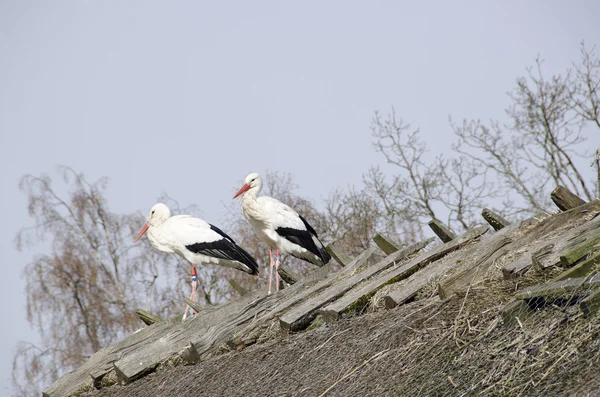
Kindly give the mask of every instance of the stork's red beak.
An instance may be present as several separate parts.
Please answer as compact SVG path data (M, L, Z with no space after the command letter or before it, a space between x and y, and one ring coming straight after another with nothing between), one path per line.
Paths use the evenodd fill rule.
M248 184L244 184L240 189L235 195L233 198L234 199L236 198L251 188L252 187Z
M134 243L138 241L147 231L149 226L147 225L149 224L145 224L144 226L136 238L134 242Z

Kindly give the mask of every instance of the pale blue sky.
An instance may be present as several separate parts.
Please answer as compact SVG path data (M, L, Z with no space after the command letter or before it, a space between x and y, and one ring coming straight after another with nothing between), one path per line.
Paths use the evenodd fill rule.
M1 313L4 324L0 332L0 391L9 387L11 360L17 340L37 341L25 320L22 269L37 251L17 254L12 241L17 230L32 223L27 217L25 197L16 187L21 174L54 173L57 163L71 166L93 180L103 175L110 177L109 200L113 212L147 211L163 190L183 205L198 204L207 220L217 223L224 217L223 202L229 202L240 181L251 171L275 170L292 173L299 187L298 193L319 203L334 186L360 185L363 172L381 159L370 146L369 124L375 110L386 112L394 105L397 114L420 128L432 150L447 150L452 138L447 118L502 118L509 100L505 94L539 52L546 60L546 73L563 72L579 55L579 41L600 45L600 1L462 1L414 2L368 1L237 2L161 1L46 1L0 0L0 145L3 221L0 236L3 273L0 289Z

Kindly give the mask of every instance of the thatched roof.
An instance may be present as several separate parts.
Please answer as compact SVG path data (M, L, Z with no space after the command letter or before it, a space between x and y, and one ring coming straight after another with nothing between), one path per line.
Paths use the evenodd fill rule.
M368 259L379 252L372 248L340 270L313 274L275 295L264 296L264 291L251 292L228 304L203 313L183 323L165 321L151 325L115 345L101 350L76 372L67 375L46 390L48 396L82 392L87 396L177 396L352 395L401 395L405 396L514 395L600 395L600 319L597 314L599 277L592 277L600 268L600 201L595 201L555 215L541 215L496 231L487 227L477 228L437 246L424 249L424 244L404 248L384 246L390 255L379 253L385 259L370 265Z

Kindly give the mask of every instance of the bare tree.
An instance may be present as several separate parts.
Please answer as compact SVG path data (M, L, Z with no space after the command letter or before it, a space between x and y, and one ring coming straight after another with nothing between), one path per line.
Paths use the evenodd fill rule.
M363 177L367 194L379 200L383 216L388 224L385 230L406 242L412 242L423 238L423 231L421 227L433 218L445 219L449 226L460 230L470 228L476 221L476 208L486 199L493 196L497 190L494 184L489 183L487 172L466 156L446 159L442 154L427 160L428 151L425 143L421 140L419 130L397 118L393 109L385 120L376 112L371 128L375 149L384 156L388 164L395 168L394 176L388 176L378 167L372 167Z
M592 128L600 126L598 115L600 101L598 91L600 84L600 61L595 55L594 49L589 51L581 44L581 62L563 74L546 78L542 72L543 61L537 57L535 67L527 69L527 76L518 78L516 87L508 94L514 103L506 110L510 123L501 127L499 122L490 122L489 126L479 121L464 121L461 125L451 124L458 139L453 150L468 157L477 164L493 171L495 179L500 181L502 196L517 196L520 200L509 207L512 214L527 214L549 208L548 194L550 190L559 185L565 186L587 200L594 199L594 182L587 178L585 162L593 155L583 150Z
M378 232L382 233L391 238L397 238L395 224L388 221L379 199L364 191L352 187L345 191L339 188L331 192L326 200L323 215L324 238L330 241L335 241L335 247L351 257L355 257L373 244L372 238Z

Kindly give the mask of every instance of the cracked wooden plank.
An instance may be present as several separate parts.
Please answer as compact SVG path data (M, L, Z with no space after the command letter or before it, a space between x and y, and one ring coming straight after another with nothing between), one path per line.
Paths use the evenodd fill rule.
M484 219L497 231L511 224L511 223L504 218L498 214L492 211L487 208L484 208L481 214Z
M586 277L574 278L541 284L529 287L516 293L514 298L524 300L530 300L536 298L552 299L559 297L569 297L586 295L590 293L591 289L600 286L600 273L597 273L592 276Z
M373 237L373 240L380 249L387 255L389 255L397 251L403 247L401 245L384 236L378 233Z
M571 268L560 274L550 281L557 281L564 280L570 278L576 278L585 276L593 272L593 270L600 268L600 252L596 252L595 254L590 253L588 257L575 265Z
M505 234L510 234L510 230L506 228L478 244L479 250L479 256L467 266L463 266L461 271L451 276L438 285L438 294L441 299L446 299L452 295L464 291L471 283L475 282L477 278L485 274L490 265L499 257L508 251L501 249L509 244L514 240Z
M536 266L538 271L542 271L547 268L553 266L560 266L564 264L560 257L570 252L575 252L577 247L585 246L589 241L596 242L600 237L600 216L596 216L588 221L563 233L555 233L548 238L544 238L546 235L537 235L537 241L532 247L529 255L524 254L516 260L504 266L503 273L505 278L511 278L519 276L528 271L531 267ZM577 207L576 209L554 216L559 218L562 214L565 219L568 215L572 218L580 218L588 214L588 211L581 213ZM581 258L571 258L570 261L575 261ZM583 256L587 252L581 251ZM529 240L535 237L529 236Z
M168 358L179 357L187 354L195 360L204 359L221 345L228 341L233 332L241 325L253 321L258 314L268 309L281 298L283 294L264 295L264 291L257 291L248 294L241 298L215 308L208 308L203 311L168 329L157 339L142 340L121 353L122 357L115 361L113 365L119 380L124 383L130 382L154 370L157 366ZM195 352L190 352L190 344L194 347Z
M139 330L113 345L105 347L99 350L87 361L77 369L64 375L44 390L42 395L45 397L60 397L72 395L83 389L88 389L93 386L94 380L98 380L113 370L113 363L119 359L120 355L142 342L160 339L175 323L169 320L157 323ZM182 316L178 316L178 322Z
M280 320L280 324L283 329L290 331L295 331L303 329L310 324L316 315L316 310L344 293L357 283L384 269L380 266L375 265L361 272L351 275L346 278L341 278L335 283L333 283L321 292L314 296L304 301L281 316ZM355 269L361 267L375 251L376 247L371 247L359 256L360 260L355 260L352 265ZM397 256L395 253L390 256Z
M447 226L437 219L432 219L428 224L432 231L443 241L441 242L447 243L456 238L456 234Z
M423 267L441 258L451 252L462 247L465 244L482 235L489 230L489 226L481 226L468 231L450 242L443 245L430 252L426 252L412 259L393 270L384 274L380 274L367 282L357 286L351 291L336 301L323 308L320 312L325 320L329 322L336 321L345 313L361 308L369 298L371 296L384 286L408 277ZM419 244L430 243L431 238Z
M560 210L565 211L575 208L582 205L586 203L585 201L565 187L559 186L552 191L550 196L552 200Z
M344 266L351 262L352 259L336 246L335 243L331 243L325 247L328 252L334 260L338 262L341 266Z
M137 308L136 313L141 320L147 325L152 325L152 324L164 321L160 316L156 316L142 309L138 309Z
M292 308L309 298L321 292L340 280L348 277L350 271L359 267L366 261L373 251L367 250L353 260L345 267L334 273L328 274L321 273L322 271L330 269L333 264L332 262L310 273L304 278L283 292L285 296L268 310L257 316L253 322L237 330L228 343L232 346L244 346L254 343L256 339L255 332L263 327L268 325Z
M238 283L234 280L232 279L228 279L228 282L233 289L242 296L246 295L249 292L244 288Z

